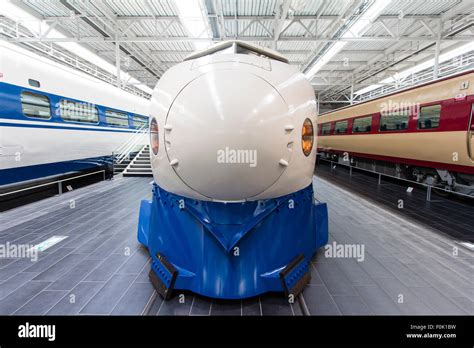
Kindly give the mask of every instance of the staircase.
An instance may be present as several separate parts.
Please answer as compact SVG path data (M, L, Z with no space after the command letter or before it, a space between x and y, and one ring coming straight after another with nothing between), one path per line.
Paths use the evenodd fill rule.
M148 124L146 124L137 129L128 139L113 152L114 164L114 175L123 174L123 176L152 176L149 145L142 145L148 142Z
M133 159L128 162L128 164L123 172L123 177L140 176L145 177L149 176L149 177L153 176L152 171L150 159L150 152L149 145L145 145Z
M122 160L123 161L119 163L115 158L114 165L114 175L117 175L123 173L123 172L128 166L132 160L132 157L136 156L138 153L133 154L135 155L130 155L130 157Z

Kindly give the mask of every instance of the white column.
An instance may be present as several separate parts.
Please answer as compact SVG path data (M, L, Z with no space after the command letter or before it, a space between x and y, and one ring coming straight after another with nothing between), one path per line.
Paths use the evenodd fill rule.
M116 68L116 72L117 82L116 80L117 87L121 88L121 74L120 55L120 45L118 39L118 33L116 33L115 38L115 50Z
M443 27L441 17L438 21L438 29L436 45L434 63L434 69L433 78L437 80L439 73L439 64L440 46L441 42L442 30Z

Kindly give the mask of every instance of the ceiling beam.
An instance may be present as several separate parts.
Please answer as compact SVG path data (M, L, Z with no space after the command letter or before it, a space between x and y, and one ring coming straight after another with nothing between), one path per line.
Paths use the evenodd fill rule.
M179 16L117 16L116 21L160 21L179 20ZM242 21L253 20L255 19L263 21L274 21L276 16L257 16L245 15L235 16L222 16L223 19L227 21L233 21L238 20ZM339 18L339 15L293 15L291 19L298 20L334 20ZM405 15L402 19L436 19L442 17L438 15ZM44 16L44 20L48 21L61 20L74 20L74 18L69 16ZM385 19L400 19L398 15L383 15L378 18ZM85 15L78 15L77 18L86 18L91 16Z
M118 42L207 42L210 40L206 38L180 37L175 37L169 36L165 37L145 36L139 36L135 37L118 37L118 39L108 37L76 37L58 38L18 37L6 39L7 41L14 42L81 42L85 43L102 42L114 42L118 40ZM292 42L379 42L411 42L415 41L422 42L431 42L436 41L436 37L426 36L412 36L392 37L370 37L360 37L335 39L324 37L315 37L311 38L299 37L280 37L279 41ZM247 41L254 41L269 42L273 41L273 37L265 36L246 36L237 38L238 40ZM472 36L456 36L454 37L443 37L440 41L460 41L467 42L472 41ZM220 40L214 40L216 43Z

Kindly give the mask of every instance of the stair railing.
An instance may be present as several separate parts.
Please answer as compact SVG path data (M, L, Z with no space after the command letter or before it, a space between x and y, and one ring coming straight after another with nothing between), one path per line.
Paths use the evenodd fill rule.
M136 149L138 145L142 146L141 142L148 132L148 125L144 124L135 131L127 140L127 141L114 151L113 154L115 158L115 163L118 164L122 163L125 159L129 157L130 153Z
M128 170L132 168L135 164L136 160L140 157L147 148L148 145L144 145L138 153L130 162L124 170L123 173L127 173L128 175ZM150 167L151 169L151 165L150 163Z

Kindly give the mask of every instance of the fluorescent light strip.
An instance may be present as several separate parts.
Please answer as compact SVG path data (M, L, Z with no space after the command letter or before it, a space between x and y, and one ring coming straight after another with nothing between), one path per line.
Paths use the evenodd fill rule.
M49 30L47 37L61 38L65 38L67 37L55 29L50 29L49 25L43 22L40 22L39 19L30 14L9 0L0 1L0 14L15 21L20 21L22 25L34 33L44 33ZM85 60L116 76L117 71L116 66L108 62L91 51L77 43L73 42L57 42L56 44L64 48ZM138 88L149 94L153 93L153 90L140 81L130 76L127 72L121 71L122 80L127 80Z
M42 252L48 249L67 238L69 237L67 236L57 236L55 235L44 241L32 247L33 250L40 251Z
M341 39L358 37L364 33L368 29L370 25L392 1L388 0L374 0L374 2L361 16L348 30L342 37ZM321 58L317 60L309 70L305 74L306 78L311 81L315 74L343 48L348 42L340 41L334 44Z
M189 0L185 1L176 1L175 5L177 8L179 17L181 22L185 27L191 37L209 39L209 42L203 41L199 41L193 42L194 46L198 50L204 49L210 46L211 42L211 38L209 34L209 25L206 17L203 12L201 5L202 4L200 0Z

